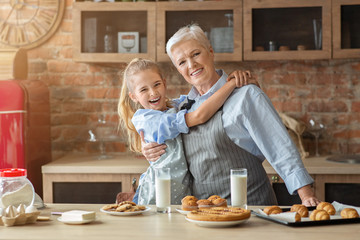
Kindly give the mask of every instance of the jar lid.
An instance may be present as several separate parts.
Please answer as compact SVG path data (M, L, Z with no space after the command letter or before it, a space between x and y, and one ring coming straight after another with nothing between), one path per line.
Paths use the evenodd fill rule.
M0 177L15 177L26 176L27 174L27 173L26 169L16 168L9 168L7 169L0 169Z

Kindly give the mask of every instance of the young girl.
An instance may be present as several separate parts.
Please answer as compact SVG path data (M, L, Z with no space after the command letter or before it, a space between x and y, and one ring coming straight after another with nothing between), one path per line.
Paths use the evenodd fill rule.
M155 204L155 177L154 168L159 167L167 167L171 168L171 204L181 204L181 199L185 196L190 194L189 183L189 175L185 158L184 159L183 147L180 133L188 133L188 128L197 125L204 123L213 116L223 104L236 86L235 80L230 80L199 107L196 111L188 113L186 109L184 110L176 111L181 103L186 99L186 96L182 96L178 99L170 101L166 98L166 81L163 77L157 64L149 60L141 59L134 59L129 63L124 72L123 77L123 84L118 106L118 111L120 118L120 124L127 130L130 149L136 152L141 152L141 143L140 132L144 132L144 138L146 142L156 142L161 144L165 142L167 146L167 151L155 162L149 162L150 165L146 172L141 176L138 191L138 204L144 205Z

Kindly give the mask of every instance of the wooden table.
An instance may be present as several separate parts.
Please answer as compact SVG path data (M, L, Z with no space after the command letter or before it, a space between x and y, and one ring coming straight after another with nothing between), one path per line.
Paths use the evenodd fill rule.
M158 214L154 212L154 207L148 212L142 215L125 217L108 215L99 211L102 205L92 204L84 204L80 205L70 204L48 204L46 208L41 211L41 215L50 215L50 212L60 212L70 210L95 210L97 215L97 220L93 223L82 225L67 225L61 222L57 221L58 215L51 215L51 220L28 225L9 227L0 226L0 239L34 239L39 240L44 239L48 240L53 239L70 239L79 240L83 239L90 240L107 240L118 239L133 240L154 239L158 240L213 239L244 239L248 240L253 239L299 240L317 240L321 239L332 240L346 239L347 240L358 240L360 235L360 224L337 225L295 228L282 225L261 219L254 215L246 222L235 227L227 228L208 228L200 227L185 220L185 217L175 211L170 214ZM173 210L177 206L172 206ZM249 207L253 209L256 207Z

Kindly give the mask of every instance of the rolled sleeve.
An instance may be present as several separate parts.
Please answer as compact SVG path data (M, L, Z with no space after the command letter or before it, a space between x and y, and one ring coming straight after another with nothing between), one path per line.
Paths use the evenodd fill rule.
M314 183L314 181L305 168L299 168L292 172L291 174L287 175L285 179L283 179L287 188L288 192L293 195L297 194L297 189L298 189L307 185Z

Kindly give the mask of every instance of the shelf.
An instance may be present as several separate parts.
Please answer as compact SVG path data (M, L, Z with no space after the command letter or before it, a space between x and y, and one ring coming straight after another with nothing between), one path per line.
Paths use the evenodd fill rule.
M157 2L157 61L170 61L165 50L166 43L168 40L179 28L192 23L198 23L204 31L208 33L208 36L211 41L215 54L215 61L242 61L242 1L224 1L220 3L215 1L203 2L193 2L189 3L183 2ZM224 14L232 14L233 27L229 27L228 19ZM223 44L227 42L229 44Z
M332 13L333 17L332 21L333 33L333 58L360 58L360 14L359 16L360 8L360 0L333 0Z
M299 1L265 0L261 1L244 0L244 60L280 60L303 59L331 59L331 2L326 0L312 1L307 0ZM320 20L322 39L320 48L315 49L314 20ZM270 51L270 42L275 43L275 51Z
M81 62L113 63L120 62L127 62L136 57L146 58L156 60L155 47L155 32L156 5L153 3L141 2L118 3L106 2L102 3L86 2L75 2L73 9L73 24L74 60ZM106 31L106 26L111 26L113 30L113 36L115 40L114 51L110 53L105 53L104 46L104 38ZM134 53L120 52L122 47L128 38L126 37L131 37L130 39L136 41L134 48L128 48L132 51L137 48ZM119 41L118 32L129 33L122 37L123 41Z

